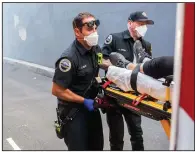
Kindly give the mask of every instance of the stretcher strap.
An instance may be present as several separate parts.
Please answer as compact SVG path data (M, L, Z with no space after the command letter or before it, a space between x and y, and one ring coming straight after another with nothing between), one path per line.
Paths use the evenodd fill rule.
M138 73L140 70L140 64L138 64L134 69L132 72L131 77L130 83L131 87L136 93L137 94L138 94L137 87L137 79Z
M143 96L142 94L139 100L136 99L140 97L139 96L134 99L132 103L135 107L136 106L147 96L147 94L143 94Z
M108 81L104 83L102 87L105 89L105 88L113 82L110 81Z

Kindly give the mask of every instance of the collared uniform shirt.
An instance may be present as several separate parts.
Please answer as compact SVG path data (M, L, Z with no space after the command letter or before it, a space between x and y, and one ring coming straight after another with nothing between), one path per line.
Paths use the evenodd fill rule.
M127 30L119 33L110 34L106 39L102 48L102 52L104 56L104 58L108 58L111 52L117 52L121 54L129 61L136 63L135 55L133 50L133 46L135 41L133 39L130 35L129 31ZM139 39L142 43L143 48L145 48L145 51L151 56L152 56L151 47L151 43L150 43L146 41L142 38Z
M56 84L64 88L66 88L77 94L84 97L84 93L92 81L93 77L99 76L98 75L99 69L97 53L101 53L101 50L99 46L95 46L90 50L85 49L79 42L79 41L75 40L70 46L68 49L63 52L60 58L56 61L55 66L55 71L54 75L53 80ZM60 99L58 98L58 100L62 100Z

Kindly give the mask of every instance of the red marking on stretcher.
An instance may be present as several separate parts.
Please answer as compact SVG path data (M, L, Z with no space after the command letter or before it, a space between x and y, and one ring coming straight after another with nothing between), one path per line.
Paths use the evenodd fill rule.
M140 109L136 108L133 106L131 106L127 104L123 104L124 107L132 109L136 111L140 111Z
M105 88L113 82L110 81L108 81L104 83L102 87L105 89Z
M114 107L114 105L113 105L108 102L107 103L106 97L102 98L97 98L95 99L98 104L97 108L98 107L101 108L105 108Z
M141 95L139 100L136 100L140 97L139 96L134 99L132 103L135 107L136 106L148 95L146 94L142 94L144 95Z

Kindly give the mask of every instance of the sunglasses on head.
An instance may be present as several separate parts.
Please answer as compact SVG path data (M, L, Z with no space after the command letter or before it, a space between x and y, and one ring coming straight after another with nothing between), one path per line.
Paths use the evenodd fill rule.
M100 25L100 21L98 19L96 20L95 20L88 22L82 24L82 26L86 25L90 28L93 28L95 24L97 27Z

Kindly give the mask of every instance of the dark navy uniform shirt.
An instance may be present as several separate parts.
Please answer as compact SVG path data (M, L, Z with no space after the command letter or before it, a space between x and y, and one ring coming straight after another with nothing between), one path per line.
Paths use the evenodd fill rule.
M121 53L127 60L133 62L134 60L133 46L135 41L133 39L130 35L129 31L127 30L119 33L110 34L106 39L102 48L102 52L104 56L104 58L106 58L111 54L109 53L116 52ZM143 48L145 48L145 51L151 56L152 56L151 49L151 43L148 42L141 38L139 39L142 43Z
M63 52L60 58L56 61L55 66L55 71L54 75L53 80L56 84L64 88L68 88L70 90L74 93L84 97L85 90L86 90L92 81L93 78L98 76L99 69L97 53L101 53L101 50L99 46L95 46L90 50L85 49L79 42L80 41L75 40L70 46L68 49ZM63 100L59 99L57 99L61 101ZM67 101L66 104L68 103Z

